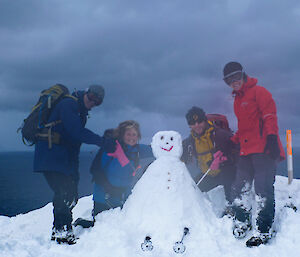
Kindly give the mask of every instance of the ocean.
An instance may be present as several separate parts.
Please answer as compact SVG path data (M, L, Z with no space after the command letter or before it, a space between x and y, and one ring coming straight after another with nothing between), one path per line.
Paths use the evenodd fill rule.
M42 174L33 172L33 160L34 152L0 152L0 215L13 216L21 213L25 213L43 206L52 201L53 193L49 187L43 175ZM78 191L80 197L90 195L93 187L89 170L91 163L95 156L96 152L82 152L80 155L80 178Z
M3 215L11 217L21 213L26 213L32 210L42 207L52 201L53 194L45 180L42 174L32 172L33 160L33 152L0 152L0 215ZM80 168L79 197L91 195L93 186L91 182L91 176L89 172L89 168L96 152L82 152L80 155ZM300 147L296 148L294 147L293 157L294 177L300 179L300 169L298 168L300 164ZM287 176L287 169L286 161L282 161L277 168L277 174L280 175Z

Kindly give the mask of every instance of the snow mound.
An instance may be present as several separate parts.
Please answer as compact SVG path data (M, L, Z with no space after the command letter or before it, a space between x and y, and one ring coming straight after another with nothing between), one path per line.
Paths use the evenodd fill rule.
M98 215L94 228L86 229L76 228L75 232L80 238L75 246L59 245L50 241L50 233L52 225L52 204L50 203L43 208L11 218L0 216L0 257L35 257L39 256L46 257L61 257L65 256L80 257L84 256L122 257L147 256L157 257L172 256L179 256L171 249L176 235L175 241L179 241L177 229L170 229L163 240L168 243L160 245L153 242L154 248L152 252L143 252L140 247L141 239L145 236L139 229L138 224L134 227L129 224L135 224L135 220L130 220L125 211L118 208L106 211ZM292 208L284 206L292 204L300 210L300 180L294 180L292 184L288 186L286 177L277 176L275 184L276 210L274 225L278 235L267 245L263 245L254 249L245 247L245 240L237 240L233 238L231 231L231 221L227 218L218 218L216 214L211 215L212 211L216 212L224 196L221 187L201 196L201 202L210 214L205 216L206 224L204 224L201 216L201 222L195 220L194 228L185 239L186 250L183 256L190 257L206 257L210 256L237 257L255 256L260 257L270 256L274 257L297 256L300 251L300 246L298 242L300 237L300 211L295 212ZM80 199L73 212L75 219L79 217L89 218L93 207L92 197L88 196ZM153 233L160 230L159 226L149 218L146 222L153 228ZM194 207L187 198L185 207L188 214ZM171 218L161 213L161 214L160 220L166 221ZM206 227L207 231L204 235L202 229L196 230L202 226ZM138 217L141 210L137 209L136 216L131 216L132 219ZM208 198L212 199L213 203L207 202Z

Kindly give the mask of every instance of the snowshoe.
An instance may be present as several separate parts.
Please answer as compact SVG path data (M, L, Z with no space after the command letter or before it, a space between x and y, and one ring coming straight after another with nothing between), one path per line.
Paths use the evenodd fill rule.
M253 236L248 240L246 242L246 246L249 247L256 247L263 244L267 244L268 242L271 238L271 234L267 233L262 233L257 236Z
M252 228L251 224L247 222L241 222L236 220L234 221L233 230L233 234L235 238L240 239L245 238L247 234Z
M144 241L145 242L141 244L141 249L144 251L151 251L153 250L153 246L152 243L151 238L150 236L146 236Z
M72 229L68 229L68 230L64 228L59 230L55 228L53 228L52 231L51 239L52 241L56 241L59 244L66 244L71 245L76 244L76 239Z

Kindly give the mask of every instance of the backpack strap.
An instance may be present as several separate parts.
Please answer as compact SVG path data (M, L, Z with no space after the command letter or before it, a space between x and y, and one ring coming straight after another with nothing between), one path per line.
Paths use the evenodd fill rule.
M41 133L37 133L37 135L36 135L39 140L47 140L48 142L48 148L51 149L53 143L56 144L61 144L61 136L60 134L56 132L52 132L52 127L59 123L61 123L61 120L57 120L59 121L56 121L49 123L44 126L46 127L42 129Z
M42 128L41 132L36 134L37 138L40 140L47 140L48 142L48 148L51 149L52 149L52 144L61 144L61 136L60 134L56 132L52 132L52 128L63 121L59 120L56 120L45 124L40 128ZM74 96L67 94L62 97L63 98L70 98L76 101L77 103L78 99L78 98ZM50 96L47 101L48 105L48 108L51 108L51 105Z
M74 95L67 94L62 97L64 98L70 98L76 101L77 102L78 101L78 97L72 96Z

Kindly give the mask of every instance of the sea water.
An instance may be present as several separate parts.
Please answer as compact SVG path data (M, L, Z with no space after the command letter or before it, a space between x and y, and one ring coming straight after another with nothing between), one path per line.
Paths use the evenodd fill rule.
M45 179L42 174L33 172L33 152L0 152L0 215L12 216L30 211L41 207L52 201L53 193L50 189ZM81 196L91 195L93 186L91 180L92 178L89 171L90 166L94 158L96 151L92 152L81 152L80 157L80 165L79 169L80 175L79 187L78 189L80 198ZM294 174L294 178L300 179L300 147L294 148L293 157L293 162L294 170L299 172ZM287 168L286 161L278 163L277 170L277 174L280 175L287 176Z

